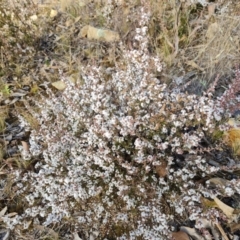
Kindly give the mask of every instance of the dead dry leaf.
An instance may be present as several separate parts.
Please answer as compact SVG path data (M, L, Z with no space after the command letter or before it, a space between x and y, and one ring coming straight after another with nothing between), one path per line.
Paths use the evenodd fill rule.
M66 84L62 81L55 81L57 82L53 82L52 85L54 87L59 90L64 90L66 88Z
M23 141L21 141L23 148L27 153L29 150L29 146L27 142Z
M201 200L202 204L206 207L209 208L218 207L218 206L215 202L215 201L208 200L207 198L202 197Z
M220 200L216 197L215 196L214 200L218 207L219 208L220 208L227 217L231 219L233 218L234 208L231 207L227 205Z
M19 213L15 212L13 212L6 215L8 217L12 217L17 215Z
M121 38L120 37L118 33L110 30L100 29L93 27L89 25L87 25L82 28L79 34L79 35L81 38L85 37L91 40L93 39L97 40L110 42L117 41Z
M50 17L52 18L56 17L58 13L56 10L52 9L51 8Z
M38 16L37 15L34 15L30 16L30 19L33 21L37 21L38 20Z
M209 4L208 5L208 18L209 18L215 13L216 5L217 4L211 3Z
M24 225L24 229L28 229L32 222L32 220L25 222Z
M238 128L231 128L233 129L229 129L226 133L225 131L224 137L224 141L233 149L234 154L239 155L240 155L240 129Z
M177 231L179 232L173 232L172 235L173 240L190 240L190 239L187 233L182 231Z
M8 208L7 207L6 205L0 212L0 217L3 217L5 214Z
M229 118L228 122L228 126L229 124L230 126L235 128L239 128L240 122L238 121L234 118Z
M156 166L156 173L157 173L159 177L164 177L168 174L167 163L168 162L163 161L161 165Z
M216 37L216 35L220 30L220 28L217 22L210 24L206 33L206 37L209 39L212 39Z
M32 88L31 86L30 92L34 94L38 92L39 88L37 84L33 84Z

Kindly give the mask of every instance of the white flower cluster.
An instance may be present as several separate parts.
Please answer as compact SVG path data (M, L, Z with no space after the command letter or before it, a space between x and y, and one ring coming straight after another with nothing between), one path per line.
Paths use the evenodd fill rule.
M202 210L199 206L202 185L196 186L192 178L219 170L208 165L205 159L200 156L200 140L215 128L214 101L208 96L198 96L168 91L166 85L160 82L155 76L157 71L161 71L162 67L159 58L150 55L147 49L148 41L146 32L149 16L142 8L139 14L140 19L135 38L139 43L138 49L129 50L120 44L124 61L117 61L110 77L105 68L94 65L88 65L81 68L81 79L75 84L71 83L64 74L60 73L61 78L67 86L62 95L56 96L48 89L49 98L37 103L41 111L35 115L41 125L39 131L32 131L30 138L30 150L33 156L40 158L35 167L35 171L29 171L22 176L16 174L16 179L25 186L26 199L29 207L20 218L24 219L35 218L47 225L69 219L76 227L76 231L95 229L101 232L103 238L108 237L119 239L160 239L169 237L169 223L174 217L163 209L163 195L170 196L167 203L180 215L187 211L191 219L195 220L200 215ZM156 167L167 161L168 176L164 178L157 173ZM19 187L19 195L24 192Z
M208 5L209 4L208 0L191 0L189 1L193 4L199 3L204 6Z

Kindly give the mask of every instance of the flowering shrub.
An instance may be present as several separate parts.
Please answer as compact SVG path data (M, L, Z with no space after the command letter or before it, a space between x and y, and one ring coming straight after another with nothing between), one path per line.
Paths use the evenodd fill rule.
M158 58L148 53L147 25L150 16L143 7L139 14L139 26L135 32L135 44L138 48L129 50L120 44L124 61L118 61L113 68L108 69L92 64L81 67L79 80L75 85L60 71L60 77L67 87L61 95L57 96L48 88L49 97L37 103L41 112L33 112L40 124L40 129L32 130L30 138L30 151L33 157L40 159L35 166L35 171L29 171L23 174L15 173L18 189L17 194L25 196L29 206L21 216L17 216L14 223L4 219L10 226L22 221L33 219L37 220L47 226L54 223L67 221L75 225L75 230L85 233L97 230L100 238L129 239L160 239L169 237L171 223L175 215L181 217L187 215L192 221L209 214L199 205L201 196L210 197L219 193L195 182L195 178L203 177L211 173L217 172L219 168L210 166L202 156L202 149L201 142L204 137L208 137L216 127L216 120L221 118L215 108L215 103L210 96L199 96L173 92L167 89L166 85L156 78L156 73L161 71L162 66ZM215 210L210 212L213 218L220 216L219 211Z
M232 115L237 111L240 109L240 98L239 94L240 88L240 72L239 68L235 70L235 77L232 82L229 86L228 88L221 97L219 97L217 104L218 109L221 109L230 115Z

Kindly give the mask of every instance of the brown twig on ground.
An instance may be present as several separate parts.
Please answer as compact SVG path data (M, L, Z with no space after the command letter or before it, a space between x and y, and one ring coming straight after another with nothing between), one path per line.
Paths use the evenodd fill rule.
M229 239L223 229L219 223L217 223L215 224L218 229L222 235L225 240L229 240Z

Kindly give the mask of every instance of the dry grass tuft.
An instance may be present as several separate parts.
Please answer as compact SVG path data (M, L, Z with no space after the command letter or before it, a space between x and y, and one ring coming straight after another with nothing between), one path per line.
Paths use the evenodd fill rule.
M210 19L207 27L202 34L199 40L200 44L191 47L185 52L189 59L190 57L189 61L195 62L202 70L203 76L208 82L213 81L213 77L217 74L221 77L227 74L231 74L234 68L239 62L240 58L238 53L240 48L240 43L238 34L240 30L240 20L239 16L230 16L225 15L221 16L218 16L211 20Z
M227 77L232 76L233 69L239 62L239 55L240 43L238 34L240 28L239 17L240 3L227 4L227 2L216 3L205 7L200 4L191 4L184 3L178 4L172 0L164 4L159 1L152 1L152 9L153 15L151 25L149 32L152 37L152 45L167 65L165 73L163 76L167 82L172 84L172 77L183 79L183 86L190 80L192 85L196 85L198 89L194 89L194 93L200 93L207 88L207 86L213 82L216 76L228 78ZM189 77L187 74L192 72Z

